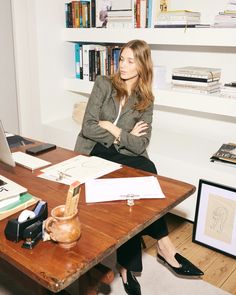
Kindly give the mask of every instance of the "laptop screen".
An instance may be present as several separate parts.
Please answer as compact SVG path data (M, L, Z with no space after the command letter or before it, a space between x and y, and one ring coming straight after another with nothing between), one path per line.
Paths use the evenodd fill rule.
M4 163L13 167L15 167L15 162L13 158L7 141L6 137L1 120L0 121L0 161Z

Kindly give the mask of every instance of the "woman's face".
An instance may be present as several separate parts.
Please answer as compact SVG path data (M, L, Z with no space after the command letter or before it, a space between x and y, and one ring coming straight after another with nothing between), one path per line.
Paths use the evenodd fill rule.
M134 57L133 50L129 48L125 48L122 52L120 57L119 68L121 80L122 79L126 81L134 82L137 80L138 76L137 65Z

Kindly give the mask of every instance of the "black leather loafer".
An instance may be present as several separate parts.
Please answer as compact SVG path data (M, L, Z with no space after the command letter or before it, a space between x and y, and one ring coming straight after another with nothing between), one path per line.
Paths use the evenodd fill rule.
M125 290L128 295L141 295L141 289L140 285L135 276L131 272L127 270L127 283L124 283L122 279L123 285Z
M180 276L200 276L205 274L198 268L194 265L187 259L178 253L176 253L175 256L175 258L180 265L180 267L174 267L168 263L165 259L165 258L158 254L157 256L162 263L167 264L170 269L176 274Z

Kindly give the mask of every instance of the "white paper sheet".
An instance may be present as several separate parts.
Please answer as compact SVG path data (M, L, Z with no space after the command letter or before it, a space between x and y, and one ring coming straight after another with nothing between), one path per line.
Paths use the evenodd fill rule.
M58 182L69 185L76 181L83 183L90 179L97 178L121 168L121 165L95 156L89 157L80 155L70 159L49 167L42 170L42 174L38 175L39 177Z
M19 151L17 152L12 153L13 158L16 163L22 166L31 170L33 170L47 166L51 164L52 163L41 159L34 156L29 155L25 153Z
M122 200L125 200L129 198L137 199L150 198L165 198L158 181L156 177L152 176L145 177L139 177L119 178L99 179L87 181L85 185L86 202L89 203L102 202Z

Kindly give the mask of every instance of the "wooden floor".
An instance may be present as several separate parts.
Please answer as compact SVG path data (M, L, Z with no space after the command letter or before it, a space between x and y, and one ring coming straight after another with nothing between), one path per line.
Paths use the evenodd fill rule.
M170 235L169 235L172 241L180 253L187 258L202 270L203 270L205 274L202 278L203 280L228 292L231 294L236 295L236 259L221 254L192 242L192 235L193 225L192 223L174 215L168 214L166 219L169 227ZM155 257L156 253L155 240L145 236L145 241L147 248L147 252Z

